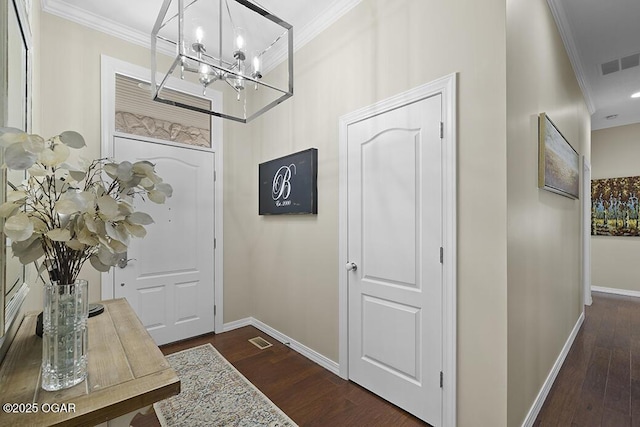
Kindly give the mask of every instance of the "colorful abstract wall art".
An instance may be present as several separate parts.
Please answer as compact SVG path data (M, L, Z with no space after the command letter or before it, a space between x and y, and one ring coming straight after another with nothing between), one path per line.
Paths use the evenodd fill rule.
M640 176L628 177L591 180L591 196L592 210L591 215L592 235L617 236L640 236L639 218L640 214L639 198L640 194Z

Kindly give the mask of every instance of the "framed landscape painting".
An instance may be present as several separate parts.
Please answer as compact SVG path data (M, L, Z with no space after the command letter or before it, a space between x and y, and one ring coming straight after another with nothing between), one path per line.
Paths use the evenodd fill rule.
M539 117L539 160L538 183L539 187L567 197L575 199L579 198L579 155L568 142L550 119L545 113L541 113Z

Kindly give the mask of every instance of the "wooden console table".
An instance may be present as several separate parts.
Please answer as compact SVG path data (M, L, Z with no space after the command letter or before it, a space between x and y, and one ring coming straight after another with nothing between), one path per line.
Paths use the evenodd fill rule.
M88 320L88 376L87 380L71 388L55 392L47 392L40 387L40 371L43 340L35 335L36 315L26 315L0 369L0 404L27 404L23 408L39 409L34 413L7 413L5 406L0 413L0 426L93 426L150 405L180 392L180 381L126 300L119 299L100 302L105 306L105 312Z

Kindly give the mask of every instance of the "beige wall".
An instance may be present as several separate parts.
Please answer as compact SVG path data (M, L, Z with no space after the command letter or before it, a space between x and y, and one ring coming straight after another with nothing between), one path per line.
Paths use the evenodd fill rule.
M538 113L546 112L578 153L590 157L590 117L546 0L507 0L507 131L508 223L508 426L520 426L524 420L581 312L580 202L537 188Z
M637 265L637 255L640 251L640 239L633 237L592 236L591 240L592 248L592 286L598 286L633 291L640 291L640 279L634 266ZM594 131L592 135L592 160L591 165L592 179L636 176L640 176L640 124L629 125Z
M295 54L295 96L240 131L240 125L228 124L225 131L225 322L233 321L248 313L337 362L338 358L338 213L338 120L341 115L453 72L459 72L458 107L458 426L506 426L507 289L506 242L506 148L505 1L461 0L434 2L412 0L366 0ZM317 216L258 217L257 212L257 163L311 147L319 149L319 212Z
M42 65L40 83L41 101L40 133L46 137L56 135L66 130L75 130L83 135L87 143L82 155L88 158L99 158L101 147L101 109L100 105L101 71L101 53L105 55L150 69L150 54L148 49L124 41L47 13L42 13L41 26L42 42L41 61ZM100 274L87 263L81 273L80 278L88 279L90 286L89 297L90 301L101 300Z

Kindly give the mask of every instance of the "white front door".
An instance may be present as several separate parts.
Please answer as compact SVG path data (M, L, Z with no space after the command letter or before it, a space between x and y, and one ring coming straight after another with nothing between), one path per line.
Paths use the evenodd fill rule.
M125 138L115 137L114 159L132 161L147 160L155 164L157 173L173 187L173 196L167 199L165 204L136 201L136 209L150 214L156 222L146 228L148 233L143 239L132 239L128 254L128 263L124 268L114 267L114 294L117 299L125 296L158 345L176 341L214 331L214 153L158 144Z
M347 132L348 167L348 265L349 378L359 384L436 427L442 423L442 400L441 375L443 359L442 340L442 177L440 124L442 115L442 95L439 94L349 125Z

